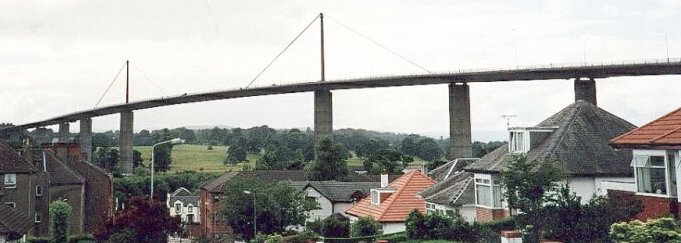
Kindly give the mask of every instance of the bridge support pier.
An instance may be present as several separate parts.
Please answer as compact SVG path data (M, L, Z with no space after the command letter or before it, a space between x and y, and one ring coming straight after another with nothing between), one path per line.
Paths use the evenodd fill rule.
M69 138L69 123L67 122L63 122L58 124L58 142L61 143L67 143Z
M586 79L576 78L574 82L575 101L579 100L583 100L591 103L597 106L597 101L596 84L593 78Z
M134 122L132 110L122 111L120 117L120 130L119 141L120 157L118 165L117 165L120 173L126 175L131 175L133 171L133 122Z
M471 123L470 114L470 103L469 86L465 83L451 83L449 86L449 107L450 129L450 147L448 155L448 159L464 158L468 158L472 157Z
M325 138L331 138L333 130L333 118L332 99L332 95L331 91L327 90L319 90L314 92L314 134L315 144L316 144Z
M81 153L85 154L87 161L92 161L92 118L85 118L79 121L80 128L79 135L79 142Z

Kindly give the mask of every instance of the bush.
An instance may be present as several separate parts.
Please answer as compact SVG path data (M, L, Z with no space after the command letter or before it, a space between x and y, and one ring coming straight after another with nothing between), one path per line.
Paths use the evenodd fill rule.
M96 239L91 235L77 235L69 237L69 243L96 243Z
M28 238L26 242L31 243L49 243L51 242L49 238L45 238L39 237L41 238Z
M406 233L410 239L429 240L445 240L468 241L472 241L476 238L474 228L468 223L462 219L460 215L456 215L452 217L435 213L429 213L424 216L418 211L414 210L409 215L406 222Z
M650 220L646 222L642 222L638 220L627 222L615 223L610 228L610 235L611 239L617 242L629 242L633 243L654 242L681 242L681 227L678 222L671 218L659 218L661 219Z
M67 242L70 234L70 218L72 209L70 205L63 200L57 200L49 204L50 226L50 237L53 242Z
M306 230L296 235L291 236L287 237L284 237L284 241L288 243L306 243L312 241L317 241L318 238L319 240L319 236L315 233L311 231L307 230Z
M307 222L306 226L306 230L308 230L321 235L321 224L322 224L321 220L317 219L316 220L311 222Z
M324 237L341 238L345 238L349 237L350 233L350 226L349 219L339 214L334 214L321 221L321 233Z
M355 222L351 225L351 236L354 237L370 236L377 235L378 233L378 228L380 225L376 220L371 217L361 217Z

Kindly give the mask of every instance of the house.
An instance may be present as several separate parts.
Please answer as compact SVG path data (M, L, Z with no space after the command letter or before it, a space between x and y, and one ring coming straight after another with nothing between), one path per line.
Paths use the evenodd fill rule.
M579 100L533 127L509 127L509 141L508 146L503 146L482 157L479 161L466 167L465 171L473 173L474 181L474 194L476 209L476 220L482 222L503 218L509 215L500 183L500 173L510 162L513 155L525 155L528 160L536 160L552 164L563 171L566 176L566 183L570 186L571 190L585 202L595 194L604 195L606 191L603 186L607 182L612 181L629 182L633 181L633 173L628 167L631 160L631 150L617 150L607 145L611 139L636 127L632 124L586 101Z
M464 167L479 160L474 158L463 158L453 160L429 172L429 176L437 181L436 184L417 194L426 201L426 211L430 213L436 213L448 215L455 215L457 212L464 219L469 222L475 221L476 212L474 190L473 173L463 171Z
M610 143L613 148L625 150L631 149L632 158L630 166L622 166L634 172L635 182L628 185L622 184L608 192L613 193L629 193L640 199L643 205L643 211L637 217L641 219L657 218L668 215L679 215L679 203L681 199L677 196L681 186L677 182L677 178L681 177L681 170L679 166L681 155L681 107L649 123L625 133L611 140Z
M5 205L0 205L0 215L3 217L0 217L0 243L11 242L17 240L25 240L25 237L31 227L30 219L16 208Z
M183 187L181 187L172 193L168 194L166 203L168 208L171 216L176 216L180 217L181 222L187 224L196 224L199 222L200 212L200 206L199 197L192 195L190 191Z
M361 200L345 212L350 217L351 223L362 217L372 217L381 224L383 233L391 233L405 231L405 222L409 213L415 209L422 213L426 213L425 200L417 196L416 194L436 183L435 181L419 171L412 171L404 175L389 183L387 174L382 176L381 187L371 189L370 196Z
M301 170L257 170L255 171L246 171L228 172L221 176L213 180L207 182L200 186L199 199L202 205L200 207L200 224L202 228L201 233L202 235L215 240L225 239L231 231L227 226L220 210L220 200L224 195L224 187L230 180L236 176L243 176L254 177L263 182L269 183L273 183L281 181L291 181L292 183L309 181L305 171ZM363 181L368 182L372 181L372 178L354 173L349 173L348 177L348 181L359 182Z
M0 200L0 205L10 207L23 214L28 221L29 225L27 232L28 235L41 236L46 236L48 233L48 207L49 201L46 192L49 180L47 173L25 160L4 142L0 142L0 177L3 182L1 189L4 195Z
M351 182L329 181L306 181L304 182L293 182L292 185L297 187L304 191L309 199L315 200L319 205L320 209L310 211L307 221L322 220L334 214L340 214L345 215L345 211L351 207L357 202L369 195L370 189L380 187L380 182Z
M2 204L15 207L30 218L31 227L27 235L34 236L48 236L49 203L55 200L64 199L72 207L71 224L71 231L75 234L91 233L104 222L112 217L113 195L112 177L99 168L75 157L68 160L61 160L53 148L36 149L30 147L29 143L18 153L11 149L7 144L0 142L0 175L3 179L3 188L5 195L1 200Z

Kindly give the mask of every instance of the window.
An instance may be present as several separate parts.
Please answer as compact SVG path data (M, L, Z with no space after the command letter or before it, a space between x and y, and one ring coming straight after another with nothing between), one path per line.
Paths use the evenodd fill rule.
M188 207L188 211L187 209L188 213L192 213L193 211L193 207L194 206L190 205Z
M7 188L16 188L16 174L5 174L4 177L4 187Z
M436 207L435 204L431 203L426 203L426 206L427 212L434 212L436 211Z
M672 155L665 156L662 154L648 155L635 152L632 161L631 165L635 170L637 192L644 193L648 193L661 195L672 196L676 195L675 185L676 181L674 170L674 156Z
M523 131L512 131L514 132L510 132L509 145L509 150L515 153L524 152L528 151L525 148L525 135Z
M372 190L371 193L371 203L374 205L379 205L380 203L380 193L378 191L374 190Z
M182 204L178 202L179 203L175 203L175 210L176 214L180 214L182 211Z
M480 176L479 178L475 178L475 191L476 205L487 207L499 208L503 207L502 203L503 201L503 197L501 191L501 187L498 179L484 176Z
M34 216L34 222L37 223L41 223L42 219L40 212L37 211Z
M37 185L36 188L36 195L37 197L41 197L43 193L43 189L41 185Z
M14 202L5 202L4 205L6 205L10 207L14 208L16 207L16 203Z

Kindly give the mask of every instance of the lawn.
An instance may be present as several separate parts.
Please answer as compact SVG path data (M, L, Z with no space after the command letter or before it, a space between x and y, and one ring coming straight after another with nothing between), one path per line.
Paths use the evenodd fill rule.
M181 171L194 171L217 172L223 172L229 170L240 170L243 163L236 165L225 165L223 162L226 156L227 146L212 146L212 150L208 150L208 146L204 145L180 144L178 145L174 145L171 156L172 162L170 165L170 172ZM145 165L149 165L151 157L151 146L135 146L134 149L140 151ZM249 154L247 157L251 166L254 166L256 160L261 156L253 154Z

